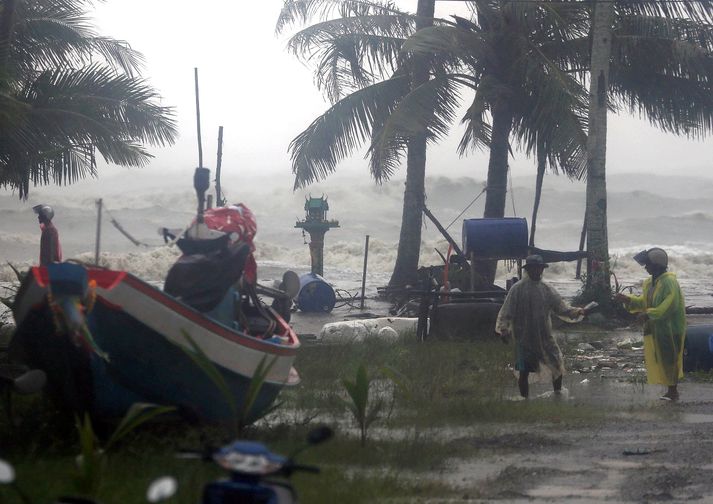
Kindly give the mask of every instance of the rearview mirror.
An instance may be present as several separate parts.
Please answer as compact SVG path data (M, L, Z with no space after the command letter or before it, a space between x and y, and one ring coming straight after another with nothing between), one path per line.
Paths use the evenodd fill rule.
M167 500L175 494L177 489L177 482L175 478L169 476L163 477L153 481L148 488L146 496L148 502L155 503Z
M12 484L15 480L15 472L13 466L9 463L2 459L0 459L0 484Z

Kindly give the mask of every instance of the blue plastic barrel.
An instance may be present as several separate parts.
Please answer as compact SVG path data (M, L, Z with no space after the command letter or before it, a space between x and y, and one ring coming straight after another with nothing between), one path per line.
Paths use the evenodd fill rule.
M300 289L297 296L297 304L300 310L304 312L331 312L335 305L336 301L336 296L332 287L319 275L312 273L307 273L300 276Z
M479 219L464 219L463 224L462 236L464 253L468 255L472 253L478 258L489 259L521 259L527 257L528 245L528 226L525 218L481 218Z
M688 327L685 344L684 363L684 371L693 371L697 370L708 371L713 369L713 325L693 325Z

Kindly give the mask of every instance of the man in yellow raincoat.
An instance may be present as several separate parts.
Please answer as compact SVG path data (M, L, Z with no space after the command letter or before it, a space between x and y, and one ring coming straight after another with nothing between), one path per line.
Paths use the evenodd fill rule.
M513 337L516 347L516 356L515 369L519 372L518 385L521 396L527 398L529 394L529 374L539 372L543 366L551 373L554 392L558 395L561 391L564 370L562 353L552 334L551 314L555 313L558 317L569 322L576 322L581 320L585 314L584 309L568 305L551 286L541 280L544 269L548 267L540 255L531 255L526 258L525 269L526 275L511 287L496 320L496 330L506 342Z
M664 400L677 401L679 397L677 386L679 379L683 377L683 355L686 325L684 297L674 273L667 271L668 265L667 253L662 248L654 248L638 253L634 258L652 276L644 281L642 296L629 296L619 293L618 297L630 312L639 314L640 319L644 322L644 354L649 384L662 384L668 387L667 392L660 398Z

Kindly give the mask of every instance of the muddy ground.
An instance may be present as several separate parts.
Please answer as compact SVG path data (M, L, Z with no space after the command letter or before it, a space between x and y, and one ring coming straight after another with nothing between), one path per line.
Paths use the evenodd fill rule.
M477 460L452 460L438 478L462 488L463 502L538 502L713 502L713 384L698 381L690 374L680 386L681 400L676 404L659 400L663 387L645 384L642 349L638 348L641 337L637 328L627 328L605 332L592 328L573 328L557 332L565 353L569 372L565 379L568 396L561 400L550 395L548 384L535 384L534 401L566 400L578 404L600 408L607 412L602 420L590 426L563 427L557 423L492 426L491 433L482 434L483 426L475 427L472 434L463 433L459 441L477 443L482 447ZM691 316L688 324L712 323L709 317Z
M443 433L453 444L469 443L477 449L477 458L448 460L443 468L434 472L433 479L458 489L459 499L446 499L441 502L488 502L497 501L517 503L573 502L580 503L615 502L713 502L713 383L689 374L680 386L681 400L676 404L660 400L664 387L646 385L641 333L637 327L608 330L590 326L562 326L556 333L564 352L568 371L565 380L566 394L562 397L552 396L549 383L531 384L531 401L564 401L604 411L603 417L587 425L571 425L555 420L548 423L480 424ZM309 334L319 332L320 317L298 318L294 322L297 331ZM689 317L689 324L711 324L713 317L697 315ZM511 400L518 400L514 376Z

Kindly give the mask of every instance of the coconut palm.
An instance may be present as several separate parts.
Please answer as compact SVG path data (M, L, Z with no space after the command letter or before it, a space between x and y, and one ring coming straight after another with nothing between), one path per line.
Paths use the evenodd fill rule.
M586 95L578 82L562 68L570 64L569 49L561 49L563 43L586 33L586 18L581 11L564 4L553 5L546 2L475 1L473 19L435 20L432 27L414 30L414 17L391 9L376 15L365 15L361 12L333 21L323 21L293 36L290 47L299 54L319 61L317 83L347 81L353 91L339 100L292 142L291 149L297 182L310 182L333 171L337 162L363 143L369 142L370 171L378 181L391 176L414 136L421 135L431 142L441 139L454 121L464 88L474 93L471 105L463 119L467 129L459 147L462 154L475 147L490 148L485 217L503 217L508 158L512 141L520 143L529 154L541 151L540 159L574 174L581 173L585 123ZM410 81L409 68L425 66L430 78L417 85ZM411 172L411 149L407 154L407 190L404 204L406 210ZM495 270L492 266L485 274L492 279ZM381 80L386 70L392 72L386 80ZM404 211L402 238L407 215Z
M665 131L692 137L701 137L709 132L713 124L713 30L713 1L681 1L673 2L638 1L634 2L618 1L611 4L597 4L595 12L605 33L596 37L594 47L604 49L604 62L595 73L596 79L592 78L592 114L598 114L598 120L590 135L589 172L587 192L587 247L591 257L598 264L588 271L589 295L596 297L609 293L605 160L607 109L623 110L648 118L650 122ZM598 56L585 51L580 60L586 64ZM610 45L600 43L611 39ZM609 57L605 54L609 49L611 53Z
M293 23L306 24L316 18L316 23L301 30L290 38L288 49L300 58L316 63L315 80L333 104L330 109L317 119L290 144L296 188L324 177L334 171L338 162L371 139L404 95L429 80L427 67L415 61L401 62L400 48L406 38L417 30L433 23L434 0L418 0L416 16L400 11L390 2L351 0L287 0L276 25L278 34ZM401 286L415 283L420 250L422 215L425 197L425 170L427 134L424 128L412 128L408 135L399 139L389 156L379 158L371 155L370 172L378 184L391 177L406 152L407 172L399 247L390 286ZM449 114L447 104L445 109L434 113Z
M97 35L85 17L92 2L88 0L14 0L4 3L0 15L0 116L4 119L0 124L0 185L18 191L20 197L27 197L30 185L71 183L84 177L96 175L96 151L107 161L128 166L144 166L152 157L143 144L163 145L172 143L177 134L172 110L160 104L160 95L138 76L143 58L126 43Z

